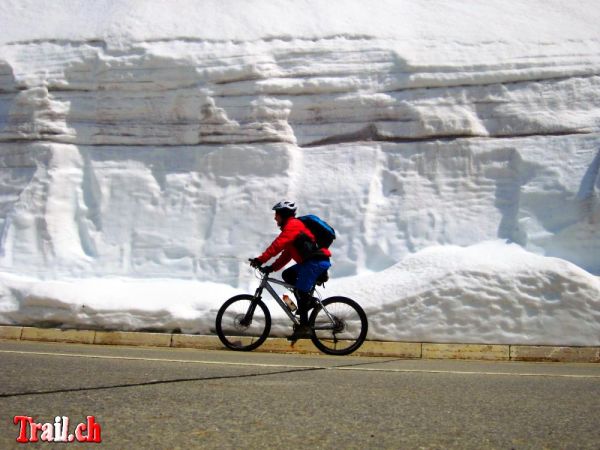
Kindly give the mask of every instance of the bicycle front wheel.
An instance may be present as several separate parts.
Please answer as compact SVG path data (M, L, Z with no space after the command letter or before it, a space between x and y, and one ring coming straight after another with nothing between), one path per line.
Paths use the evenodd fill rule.
M231 298L222 305L217 314L216 321L216 330L219 338L224 345L232 350L243 351L250 351L255 349L261 345L269 335L271 324L271 319L269 311L265 304L260 299L256 299L252 296L247 294L242 294Z
M313 311L309 320L310 326L315 330L311 340L317 348L325 353L335 355L347 355L358 349L365 340L368 329L368 322L364 310L354 300L344 297L329 297L322 302L324 308L317 307Z

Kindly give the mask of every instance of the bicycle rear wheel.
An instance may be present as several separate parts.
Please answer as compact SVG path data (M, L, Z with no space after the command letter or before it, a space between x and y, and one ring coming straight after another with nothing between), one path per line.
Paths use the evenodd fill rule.
M248 294L243 294L231 298L224 303L219 310L216 317L216 329L218 337L225 346L233 350L242 351L250 351L255 349L261 345L269 335L271 324L271 319L269 311L265 304L261 301Z
M314 309L309 320L309 324L315 330L311 340L317 348L325 353L335 355L346 355L352 353L360 347L366 338L368 327L367 317L360 305L353 300L345 297L331 297L323 300L322 304L329 314L322 308L318 307Z

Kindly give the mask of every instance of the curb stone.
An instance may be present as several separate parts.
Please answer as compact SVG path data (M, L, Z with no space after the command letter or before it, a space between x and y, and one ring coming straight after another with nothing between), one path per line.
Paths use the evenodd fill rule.
M93 331L70 329L66 330L28 327L23 327L20 336L20 340L53 342L66 342L71 343L94 344L95 332Z
M506 361L510 360L510 345L470 344L445 344L423 343L423 353L422 357L425 359L466 359L485 360Z
M22 329L22 327L12 326L0 326L0 339L4 339L19 340L21 339Z
M108 345L121 345L140 346L163 347L170 347L171 343L172 335L164 333L128 332L120 331L96 331L93 343L95 344Z
M513 345L510 350L511 354L511 360L520 361L537 361L560 362L568 361L569 362L587 362L600 363L600 347L565 347L527 346Z
M455 359L509 361L573 362L600 363L600 346L581 347L567 346L517 345L499 344L475 344L366 341L353 355L358 356L375 356L420 359ZM225 349L217 336L140 332L57 329L0 325L0 339L51 342L63 342L87 344L189 348L208 350L221 350ZM293 346L284 338L273 337L266 340L264 344L255 351L282 353L320 353L309 340L300 340Z

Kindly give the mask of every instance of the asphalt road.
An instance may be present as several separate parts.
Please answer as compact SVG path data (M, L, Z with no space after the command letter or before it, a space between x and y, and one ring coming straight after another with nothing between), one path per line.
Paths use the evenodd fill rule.
M123 347L0 341L0 449L35 447L40 444L17 444L20 427L12 422L15 415L29 416L37 423L54 423L56 415L70 417L70 433L91 414L101 428L101 444L59 444L59 448L312 448L335 449L358 448L456 449L600 448L600 364L466 362L450 360L402 360L387 358L341 357Z

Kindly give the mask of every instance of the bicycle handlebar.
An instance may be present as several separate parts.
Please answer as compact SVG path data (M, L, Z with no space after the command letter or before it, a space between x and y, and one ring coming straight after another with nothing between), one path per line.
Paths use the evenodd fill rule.
M252 267L258 270L263 274L269 275L268 274L273 272L273 270L268 266L259 265L255 265L256 258L249 258L248 261Z

